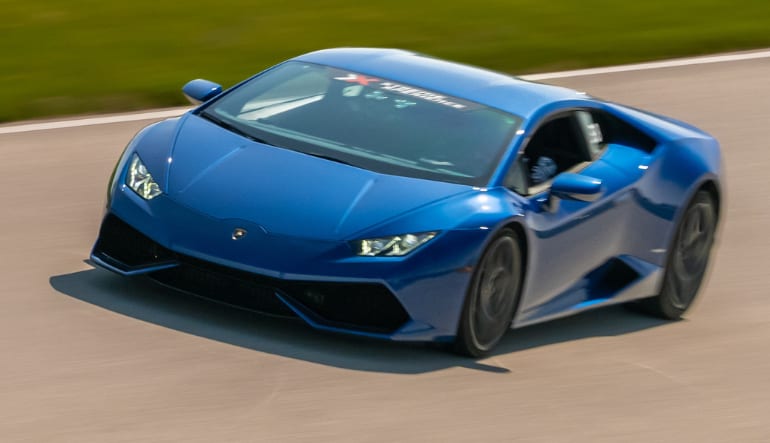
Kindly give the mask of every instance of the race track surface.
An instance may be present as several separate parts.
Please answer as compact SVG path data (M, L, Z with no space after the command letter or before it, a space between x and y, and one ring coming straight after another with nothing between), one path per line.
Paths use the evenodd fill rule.
M297 323L264 318L93 269L84 261L96 236L110 170L131 135L150 121L142 121L0 135L0 398L0 442L217 441L389 441L770 442L770 211L766 189L770 167L770 58L550 80L609 99L662 113L696 124L715 135L723 145L728 176L727 208L709 280L696 306L683 322L667 323L611 308L510 332L492 357L475 362L430 348L368 341L319 333Z

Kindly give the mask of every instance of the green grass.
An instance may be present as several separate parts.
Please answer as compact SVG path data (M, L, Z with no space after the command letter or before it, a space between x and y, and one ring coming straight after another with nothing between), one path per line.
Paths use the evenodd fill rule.
M399 47L516 74L622 63L661 58L770 46L770 0L651 0L635 1L595 0L491 0L427 2L392 0L388 2L323 0L311 1L235 0L174 2L161 0L106 1L102 0L0 0L0 121L55 115L124 110L184 104L179 88L189 79L203 77L228 85L284 59L310 50L338 46L366 46Z

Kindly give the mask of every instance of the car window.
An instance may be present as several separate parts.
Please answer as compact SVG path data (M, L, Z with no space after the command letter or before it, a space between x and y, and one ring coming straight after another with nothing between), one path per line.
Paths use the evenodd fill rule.
M476 186L485 186L521 122L519 117L478 103L396 81L310 63L288 62L255 78L217 99L202 112L213 116L212 121L224 121L227 126L273 145L335 160L382 173L437 180Z
M248 101L242 105L237 114L241 119L256 120L265 118L295 109L322 99L329 86L329 78L314 70L300 72L285 81L265 90L258 89Z
M594 121L592 114L588 111L579 110L575 112L576 119L585 141L585 145L591 160L598 158L606 146L604 143L603 136L600 125Z
M537 193L546 189L554 177L562 172L578 170L586 166L593 159L587 149L587 139L573 111L552 117L537 128L527 142L522 153L519 158L521 165L516 167L525 173L528 185L528 194Z
M656 140L634 126L618 117L607 112L598 110L591 110L591 119L599 126L604 145L611 144L619 144L648 152L652 152L657 145Z

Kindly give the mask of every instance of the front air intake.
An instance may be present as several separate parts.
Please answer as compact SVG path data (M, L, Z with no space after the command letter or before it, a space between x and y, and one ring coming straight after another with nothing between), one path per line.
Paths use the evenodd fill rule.
M127 271L160 265L173 262L175 258L174 253L161 246L114 215L110 214L105 217L100 230L99 237L94 247L93 254L103 260L120 269Z

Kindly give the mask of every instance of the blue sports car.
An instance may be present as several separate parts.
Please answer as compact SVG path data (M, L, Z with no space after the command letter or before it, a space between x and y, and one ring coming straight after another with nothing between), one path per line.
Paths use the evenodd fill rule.
M144 275L172 288L267 313L297 317L314 328L392 340L443 342L472 357L490 352L507 330L610 304L629 303L645 312L676 320L689 308L704 278L720 214L722 191L722 162L718 142L702 130L673 119L600 100L572 90L524 81L510 76L400 50L347 48L317 51L283 62L225 91L216 83L193 79L182 91L199 106L182 116L151 125L135 135L118 162L109 186L106 212L91 257L94 263L125 276Z

